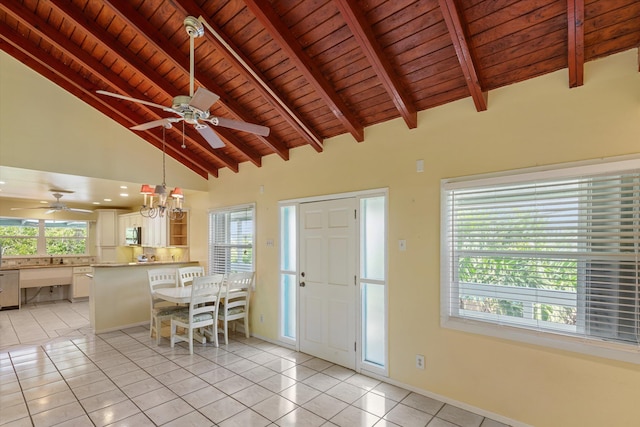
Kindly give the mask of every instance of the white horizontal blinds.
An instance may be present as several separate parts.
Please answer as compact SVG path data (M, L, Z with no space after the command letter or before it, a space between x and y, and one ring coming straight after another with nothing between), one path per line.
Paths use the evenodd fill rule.
M230 272L253 271L254 225L254 205L248 205L212 212L210 216L210 231L209 235L210 263L212 273L225 273Z
M589 176L572 179L566 178L549 181L520 182L516 184L498 184L482 188L457 188L446 191L450 285L450 315L615 341L638 343L640 318L637 262L639 245L640 177L636 172L622 175Z

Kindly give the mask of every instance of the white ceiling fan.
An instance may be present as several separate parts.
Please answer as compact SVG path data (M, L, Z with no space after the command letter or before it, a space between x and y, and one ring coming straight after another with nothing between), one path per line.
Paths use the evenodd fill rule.
M156 120L131 127L132 130L147 130L158 126L171 127L172 123L183 121L192 125L209 144L214 148L224 147L224 143L209 125L219 126L264 136L269 136L270 129L264 126L210 115L209 108L220 98L216 94L200 86L194 94L194 38L204 36L204 26L198 19L189 15L184 21L185 29L190 38L190 95L179 95L175 97L170 107L98 89L97 93L154 107L180 116Z
M69 207L64 203L59 200L64 196L59 192L55 192L52 194L56 201L51 203L47 206L41 206L30 208L11 208L11 210L18 210L41 209L47 209L46 214L62 211L80 213L86 214L94 212L92 210L73 208Z

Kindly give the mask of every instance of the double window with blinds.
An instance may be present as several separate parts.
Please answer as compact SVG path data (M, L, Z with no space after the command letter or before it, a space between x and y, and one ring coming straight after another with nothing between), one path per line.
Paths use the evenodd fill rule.
M640 334L640 295L639 278L640 232L640 160L627 160L619 162L473 179L442 181L442 325L493 335L549 344L564 348L639 362Z

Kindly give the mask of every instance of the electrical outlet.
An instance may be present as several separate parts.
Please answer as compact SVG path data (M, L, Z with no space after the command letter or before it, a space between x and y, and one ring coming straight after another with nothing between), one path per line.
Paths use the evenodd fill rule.
M424 355L417 354L416 357L416 368L421 369L425 369L425 359Z

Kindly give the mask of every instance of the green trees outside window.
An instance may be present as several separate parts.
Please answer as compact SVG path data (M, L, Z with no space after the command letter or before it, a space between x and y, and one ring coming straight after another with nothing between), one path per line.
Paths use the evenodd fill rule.
M0 218L0 244L3 249L3 256L39 256L62 255L80 255L88 253L87 241L88 237L88 221L70 221L9 218Z

